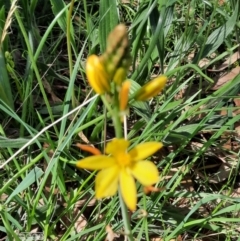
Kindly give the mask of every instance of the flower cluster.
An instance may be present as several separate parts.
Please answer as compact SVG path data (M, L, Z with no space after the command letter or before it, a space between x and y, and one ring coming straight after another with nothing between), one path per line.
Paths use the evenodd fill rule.
M76 167L92 170L99 170L96 177L95 184L96 197L99 199L115 195L118 189L119 189L125 203L130 210L135 210L137 202L137 192L135 183L135 179L144 186L149 186L155 184L158 180L159 175L157 168L152 162L145 159L153 154L163 146L161 142L151 142L141 143L129 151L130 142L122 138L121 129L121 113L127 109L129 101L129 93L131 85L131 81L127 79L127 74L131 61L127 31L125 26L120 24L111 32L108 38L107 50L100 56L92 55L87 58L86 67L86 72L89 83L95 92L103 97L107 94L110 101L110 108L113 107L114 111L111 112L116 134L116 138L108 143L105 151L106 155L99 154L82 159L76 163ZM167 76L159 76L146 84L137 91L132 97L137 101L144 101L157 95L164 87L167 81Z

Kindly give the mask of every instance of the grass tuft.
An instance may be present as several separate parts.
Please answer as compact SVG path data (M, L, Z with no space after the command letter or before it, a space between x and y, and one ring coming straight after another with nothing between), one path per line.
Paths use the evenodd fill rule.
M0 5L0 239L13 240L26 240L27 235L39 235L40 240L59 240L63 241L78 240L124 240L125 235L119 200L116 196L101 200L95 200L94 182L96 173L74 168L76 161L91 155L77 147L87 144L104 152L106 143L114 137L114 131L108 111L104 109L100 98L93 94L86 77L85 68L86 59L90 54L102 55L107 45L106 41L109 33L119 22L127 25L132 60L127 77L131 83L129 112L125 122L124 133L131 142L131 148L145 141L161 141L165 146L150 159L156 164L160 173L159 182L150 190L144 190L138 185L138 204L136 212L128 212L135 240L159 241L199 240L203 241L220 240L239 241L240 207L239 180L240 100L239 50L240 46L239 1L175 1L116 1L102 0L98 1L14 0ZM145 102L132 100L134 93L142 86L163 73L169 79L163 93Z

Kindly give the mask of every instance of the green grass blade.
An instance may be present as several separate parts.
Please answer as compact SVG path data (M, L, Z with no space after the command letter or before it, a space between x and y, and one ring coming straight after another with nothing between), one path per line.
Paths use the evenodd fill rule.
M197 54L193 61L193 63L195 63L201 59L209 55L218 49L218 48L225 40L232 31L233 31L239 16L239 0L236 5L236 7L232 15L225 24L218 28L214 31L211 34L208 38L205 44L202 48L203 48L202 51L198 52L201 54Z
M6 204L10 202L14 196L18 194L32 185L38 179L42 176L44 172L40 168L36 167L30 171L25 177L22 181L14 190L11 194L6 201Z
M5 61L5 57L2 51L0 49L0 97L10 108L14 110L13 97L12 98L11 86L9 78Z
M106 49L107 39L109 34L118 23L119 22L119 18L117 6L117 1L115 0L100 0L100 6L99 13L100 17L99 30L99 38L100 48L101 52L104 52Z
M12 139L0 136L0 148L19 148L21 147L29 141L29 139L22 138Z

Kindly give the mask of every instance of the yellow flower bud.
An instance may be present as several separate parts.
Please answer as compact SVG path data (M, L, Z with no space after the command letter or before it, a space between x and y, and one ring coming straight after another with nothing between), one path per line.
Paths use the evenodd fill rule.
M115 74L113 78L113 80L117 85L121 85L122 83L126 78L127 70L125 68L121 67L117 69Z
M82 150L90 153L94 155L100 155L102 154L100 150L94 147L89 145L86 145L78 143L75 145Z
M100 94L104 94L106 92L110 92L110 79L109 81L108 75L103 65L98 56L94 55L90 55L87 59L86 66L86 73L89 83L96 93Z
M122 85L119 95L120 107L120 111L124 111L127 107L129 95L129 93L131 82L129 81L125 81Z
M167 80L167 77L163 75L152 80L139 89L136 94L134 98L139 101L144 101L155 96L163 89L166 84Z

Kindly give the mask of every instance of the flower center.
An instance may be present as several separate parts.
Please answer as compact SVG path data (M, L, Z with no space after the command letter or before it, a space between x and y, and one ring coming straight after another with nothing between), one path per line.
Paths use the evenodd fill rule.
M116 157L116 159L120 167L126 167L130 165L131 163L131 157L128 153L120 152Z

